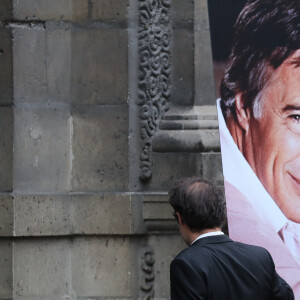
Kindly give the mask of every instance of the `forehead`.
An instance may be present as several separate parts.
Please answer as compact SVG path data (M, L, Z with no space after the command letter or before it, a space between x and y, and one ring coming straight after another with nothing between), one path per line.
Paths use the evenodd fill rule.
M267 98L272 97L272 101L275 105L276 100L281 102L292 101L296 101L300 104L300 68L299 64L294 63L300 60L300 50L297 50L294 55L289 58L273 73L271 78L265 89L263 94L263 98Z

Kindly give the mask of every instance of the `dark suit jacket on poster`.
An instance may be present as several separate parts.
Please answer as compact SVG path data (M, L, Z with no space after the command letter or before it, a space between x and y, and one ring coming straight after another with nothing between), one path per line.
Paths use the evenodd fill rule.
M285 300L294 299L293 292L287 283L276 273L273 261L268 251L260 247L243 244L238 242L233 242L227 235L220 235L205 237L198 240L192 245L184 250L172 261L170 269L171 287L171 300L198 300L202 299L219 300L252 300L283 299Z

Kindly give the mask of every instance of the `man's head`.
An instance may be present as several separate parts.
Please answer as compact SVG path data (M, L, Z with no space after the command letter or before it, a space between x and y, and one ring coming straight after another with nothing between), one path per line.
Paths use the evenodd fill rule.
M225 118L230 115L235 115L235 96L241 94L244 106L253 108L255 114L259 117L261 113L259 108L262 96L274 71L288 58L292 56L300 47L300 1L296 0L249 0L240 14L235 26L235 30L234 41L230 58L221 87L222 108ZM294 66L299 67L300 61L299 57L295 59Z
M239 17L235 26L235 35L233 48L229 64L221 88L222 103L221 107L229 130L238 147L266 189L286 216L293 221L300 223L300 67L300 0L253 0L248 2Z
M208 230L223 227L226 221L226 203L222 192L210 182L206 180L198 178L186 178L178 181L170 192L170 203L174 210L174 215L181 225L187 226L192 233L201 233ZM189 244L182 231L184 240Z

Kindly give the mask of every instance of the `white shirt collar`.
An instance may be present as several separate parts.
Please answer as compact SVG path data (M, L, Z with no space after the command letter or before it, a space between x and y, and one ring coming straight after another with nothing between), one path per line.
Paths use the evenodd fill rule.
M225 234L221 231L212 231L214 232L210 232L203 234L199 235L191 244L191 245L197 241L198 240L202 238L210 236L222 235Z
M262 218L266 220L273 227L276 232L279 232L284 225L288 222L288 220L268 193L236 145L227 127L220 107L220 99L217 99L217 105L218 117L220 136L223 170L224 177L227 181L241 192L248 199L250 203Z

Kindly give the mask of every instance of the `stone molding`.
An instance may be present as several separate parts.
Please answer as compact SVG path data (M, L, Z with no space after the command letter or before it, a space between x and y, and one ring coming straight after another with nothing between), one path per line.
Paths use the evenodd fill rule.
M218 126L216 107L214 106L196 106L192 107L174 107L169 110L160 124L160 127L153 140L153 152L203 152L220 152L220 144Z
M140 179L145 180L150 178L152 174L152 138L158 128L160 121L168 109L168 102L170 95L170 80L171 68L170 64L171 54L170 46L171 30L170 19L171 21L171 0L159 0L155 1L149 0L139 0L139 18L138 49L139 61L138 92L138 103L140 110L139 114L142 145L140 153Z
M178 230L175 222L171 213L172 209L168 202L168 195L165 193L105 193L101 194L67 194L51 195L47 194L29 195L17 195L9 194L0 196L0 237L26 237L89 235L125 235L146 234L150 232L162 233L167 232L177 232Z
M140 273L139 277L140 283L140 296L142 296L138 299L145 300L153 300L155 291L154 290L154 283L155 279L154 264L155 263L154 252L153 248L149 246L145 247L143 247L140 252L141 252L140 257Z

